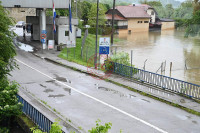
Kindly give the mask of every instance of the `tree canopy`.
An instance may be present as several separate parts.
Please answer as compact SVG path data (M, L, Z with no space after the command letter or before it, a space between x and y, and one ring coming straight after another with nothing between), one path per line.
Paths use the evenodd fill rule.
M96 27L96 23L97 9L97 4L92 4L92 6L89 12L88 17L89 19L88 24L92 26L92 27ZM105 20L106 22L105 18L105 14L106 10L103 4L99 4L99 23L98 21L99 25L105 25Z
M16 96L18 89L17 91L18 85L15 83L10 83L7 78L7 75L15 68L16 64L14 60L14 58L15 54L16 56L15 47L13 43L14 34L13 32L9 30L12 25L14 21L6 15L8 15L8 13L1 5L1 1L0 3L0 50L0 125L9 126L10 122L10 120L12 117L17 115L20 114L20 109L21 105L20 102L19 104Z

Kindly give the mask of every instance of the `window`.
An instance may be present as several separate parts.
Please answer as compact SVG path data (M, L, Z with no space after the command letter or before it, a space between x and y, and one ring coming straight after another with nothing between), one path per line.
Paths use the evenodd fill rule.
M65 31L65 36L69 36L69 31Z
M151 15L154 15L154 11L151 11Z
M138 23L142 23L144 21L138 21Z
M128 30L128 33L131 34L131 30Z
M149 23L149 21L144 21L144 23Z

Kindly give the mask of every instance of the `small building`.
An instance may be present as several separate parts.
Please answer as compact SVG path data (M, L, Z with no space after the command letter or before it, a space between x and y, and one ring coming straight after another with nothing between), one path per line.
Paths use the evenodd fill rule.
M136 6L134 4L131 6L117 6L115 9L115 13L114 17L115 21L114 20L115 25L118 30L123 29L127 29L129 33L134 32L149 31L149 22L151 17L143 8ZM112 17L112 13L113 9L109 9L106 13L107 24L110 26L111 25Z
M154 8L146 4L136 4L138 5L133 4L132 5L126 6L119 6L115 7L114 21L114 25L117 30L117 32L120 31L127 32L127 29L129 33L133 32L137 32L153 30L157 29L160 30L174 29L175 28L175 24L174 20L168 19L160 19L158 15L158 14ZM106 13L107 25L110 26L111 26L112 18L112 13L113 9L109 9Z
M78 19L73 19L71 20L72 26L72 33L70 33L69 28L69 18L67 17L59 17L55 19L56 25L56 33L53 33L53 17L51 16L46 16L46 24L47 34L46 39L49 40L55 40L57 44L65 44L69 46L71 44L76 44L76 37L78 29L77 24L78 26ZM32 35L32 40L40 40L40 25L39 27L41 17L39 16L27 16L26 21L28 23L32 25L32 32L31 37Z
M151 18L149 24L150 31L152 29L166 30L170 29L174 29L175 27L175 21L171 19L160 19L158 15L158 14L154 8L146 4L138 4L140 5L135 5L142 8L151 16Z

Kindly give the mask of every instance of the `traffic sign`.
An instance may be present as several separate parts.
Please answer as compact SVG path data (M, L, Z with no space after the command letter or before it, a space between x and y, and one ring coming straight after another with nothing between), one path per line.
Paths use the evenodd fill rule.
M108 37L101 37L99 40L99 54L109 54L110 40L110 38Z
M42 30L41 33L42 34L47 34L47 31L46 30Z
M99 47L99 54L109 54L109 47L108 47L104 46L106 47Z
M41 43L45 43L47 41L45 39L41 39Z
M46 34L42 34L40 35L41 39L45 39L46 38Z

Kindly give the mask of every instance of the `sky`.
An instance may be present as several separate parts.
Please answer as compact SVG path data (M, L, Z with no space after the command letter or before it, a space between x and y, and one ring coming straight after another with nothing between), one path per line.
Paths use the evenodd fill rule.
M186 0L178 0L176 1L184 2Z

